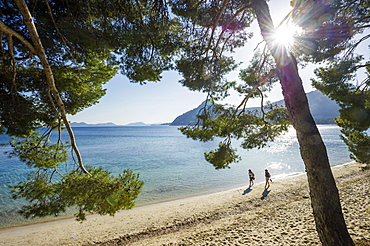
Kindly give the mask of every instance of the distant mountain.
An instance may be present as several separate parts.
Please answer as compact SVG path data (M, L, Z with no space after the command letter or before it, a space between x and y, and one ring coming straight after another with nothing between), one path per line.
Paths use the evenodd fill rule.
M330 99L319 91L315 90L306 94L307 96L311 113L314 119L317 124L333 124L335 123L333 118L339 116L339 107L334 101ZM204 107L205 101L196 108L189 111L177 117L170 125L174 126L181 125L190 125L195 124L198 120L196 116L200 110ZM284 100L278 101L272 104L281 105L285 105ZM250 110L259 110L259 107L254 107L252 108L247 108Z
M133 122L135 123L130 123L124 126L150 126L150 124L146 124L142 122Z
M111 122L105 123L101 123L93 124L82 122L72 122L70 123L72 127L113 127L122 126L124 125L117 125ZM162 123L152 124L148 124L141 122L134 122L123 126L151 126L165 125L169 125L172 123Z
M175 118L175 120L170 124L171 126L184 125L192 125L196 124L198 120L196 116L201 109L204 108L206 101L203 101L198 107L187 112Z
M105 123L89 124L90 123L80 122L72 122L69 124L73 127L100 127L115 126L119 126L111 122Z

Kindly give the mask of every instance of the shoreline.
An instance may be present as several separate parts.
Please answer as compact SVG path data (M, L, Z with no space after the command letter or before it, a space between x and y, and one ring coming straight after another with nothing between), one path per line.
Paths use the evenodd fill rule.
M121 211L113 217L109 216L90 215L86 221L81 223L71 219L17 227L0 231L0 245L181 245L203 245L207 242L216 245L222 244L222 240L234 241L233 245L237 244L246 245L258 245L266 240L271 240L279 245L296 245L315 244L319 243L314 226L307 185L306 176L302 174L274 180L269 190L263 190L264 183L255 184L250 190L245 186L225 191L179 199L160 203L136 207L130 210ZM341 197L343 209L348 228L354 240L370 240L370 214L366 213L365 209L370 209L369 193L370 185L370 170L360 171L361 164L352 162L332 167L333 171ZM293 230L300 229L294 234L288 229ZM295 219L302 215L304 219Z
M187 195L182 197L177 197L170 199L166 199L138 204L134 208L130 209L132 210L143 207L149 206L153 206L158 204L162 204L169 203L174 201L178 201L191 198L198 197L221 192L225 192L243 188L249 183L249 179L246 177L245 185L241 184L236 184L223 188L215 188L210 190L206 190L201 192L195 193L191 195ZM26 222L14 225L5 226L0 228L0 235L2 231L17 230L18 228L29 227L34 227L40 225L51 223L51 224L66 220L68 221L76 219L74 218L76 217L72 214L64 216L56 217L51 216L48 218L42 218L36 221L32 222ZM278 180L286 178L295 177L295 176L304 175L304 172L296 172L292 173L277 176L279 177L274 176L274 180ZM346 162L348 163L339 164L331 167L333 167L350 164L354 162ZM90 217L101 216L96 214L95 214L86 215L87 219ZM263 181L259 182L260 183L255 183L255 185L263 183ZM125 211L123 210L118 212Z
M211 194L223 192L227 192L240 189L247 186L240 184L239 185L235 185L228 187L224 189L220 188L216 188L211 190L208 190L190 195L178 198L169 199L150 202L139 204L129 210L134 210L143 207L152 206L169 203L193 198L205 196ZM20 230L24 227L36 227L39 225L49 224L48 223L52 224L65 221L72 221L76 219L72 214L67 216L53 217L44 221L26 222L22 224L9 226L4 227L0 228L0 235L4 231ZM280 180L285 178L289 178L298 176L306 174L303 172L296 172L294 173L289 173L284 175L280 175L276 178L275 176L274 180ZM341 166L348 165L356 162L352 161L354 162L349 162L333 166L331 168ZM97 214L91 214L86 216L87 218L101 216ZM256 186L265 182L254 183ZM246 179L246 184L250 181ZM124 210L118 212L124 212Z

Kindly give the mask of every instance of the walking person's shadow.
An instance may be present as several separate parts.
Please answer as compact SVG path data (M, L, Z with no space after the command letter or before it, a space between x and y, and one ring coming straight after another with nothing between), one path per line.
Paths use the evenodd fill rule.
M261 200L265 199L268 195L270 192L267 188L263 191L262 195Z
M250 186L245 190L244 191L242 195L244 195L252 191L251 186Z

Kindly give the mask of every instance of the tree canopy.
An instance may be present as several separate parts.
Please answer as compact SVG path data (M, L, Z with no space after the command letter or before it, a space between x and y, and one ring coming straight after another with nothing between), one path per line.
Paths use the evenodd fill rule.
M296 55L304 62L310 61L322 64L315 71L317 78L312 79L312 85L337 102L341 108L340 115L336 120L337 124L341 127L343 135L341 137L348 146L352 159L362 163L370 163L369 149L370 140L367 132L370 126L368 118L370 114L368 103L369 99L369 58L364 54L358 53L358 47L363 44L370 38L368 21L370 17L370 10L368 1L350 1L345 0L328 2L292 1L293 10L292 15L293 21L303 29L303 33L296 36L296 43L293 48Z
M63 1L17 0L0 2L0 35L1 39L0 60L0 133L4 133L15 138L11 143L14 150L8 153L10 157L17 157L35 170L26 180L12 187L14 197L25 197L32 204L23 208L22 213L26 216L36 216L57 215L71 205L79 208L76 218L83 220L87 211L103 214L113 214L120 209L131 208L140 191L143 184L131 170L124 170L120 177L114 177L104 169L86 166L83 162L66 115L73 115L96 103L106 93L102 86L108 82L119 70L134 82L159 81L161 72L172 67L169 57L176 52L177 44L182 40L177 22L169 19L167 9L163 1ZM66 161L67 149L71 149L76 159L76 165L71 165L67 172L62 172L59 166ZM49 142L50 134L64 129L68 131L70 139L62 139L60 134L56 143Z
M168 56L177 49L176 44L180 39L175 21L170 21L167 16L167 10L161 1L61 1L49 2L33 0L27 2L36 26L53 73L58 90L61 95L68 114L74 114L96 103L105 93L101 86L111 79L119 69L134 82L159 81L161 72L171 67ZM45 92L45 79L39 59L34 55L35 51L29 48L31 40L30 35L16 6L12 1L4 1L0 6L2 14L1 21L2 41L1 60L2 96L8 100L2 100L1 130L12 135L18 135L32 129L39 127L44 123L49 126L54 119L53 113L45 108L52 108L51 103Z
M225 128L232 128L232 122L236 122L241 118L235 117L241 115L249 98L258 97L264 98L274 83L278 81L275 62L269 57L266 49L256 53L248 68L241 70L239 77L243 84L238 85L234 82L228 81L225 75L237 66L230 52L244 45L247 40L252 34L245 31L250 25L253 20L252 2L244 4L238 1L231 1L216 3L217 1L207 3L203 1L192 2L186 1L174 1L173 12L192 22L193 39L198 40L188 48L183 49L182 57L178 61L178 68L184 78L181 82L192 90L199 90L208 93L210 103L202 111L199 116L199 121L197 125L182 128L182 132L195 139L213 138L210 136L219 136L227 138L220 145L220 156L225 155L225 162L216 168L227 167L231 162L239 160L228 140L234 130ZM340 116L335 120L342 129L342 138L349 148L352 158L363 163L369 163L369 138L367 131L369 127L368 118L370 114L368 106L368 73L363 81L356 83L357 72L370 69L362 54L356 54L356 47L369 38L368 30L369 8L367 1L332 1L328 2L292 1L292 10L280 25L284 25L288 22L298 25L303 29L303 33L295 35L295 43L290 47L290 51L300 64L304 65L308 62L331 64L326 68L322 67L316 71L317 79L313 79L313 85L338 103L342 107ZM226 108L221 112L222 106L218 105L215 113L219 114L218 121L210 111L209 105L220 99L228 96L228 89L236 89L240 94L245 96L240 105L233 108ZM258 142L258 135L262 140L264 136L254 132L252 137L244 136L248 143ZM260 112L249 112L250 117L264 118ZM280 131L285 128L277 127L276 137ZM205 155L209 156L215 154L216 150ZM266 141L261 140L261 146L265 145ZM259 146L243 144L242 147L253 146ZM273 140L273 133L268 141ZM236 139L242 135L235 134ZM226 113L230 116L226 121ZM262 129L261 133L267 132Z

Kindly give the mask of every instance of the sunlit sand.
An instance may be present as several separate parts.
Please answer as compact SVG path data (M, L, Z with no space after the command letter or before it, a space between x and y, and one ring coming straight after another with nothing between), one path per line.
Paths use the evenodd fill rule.
M103 245L310 245L319 244L319 240L316 232L312 213L307 185L306 176L302 174L282 179L274 180L269 189L264 191L264 182L248 188L249 181L246 179L246 186L236 189L163 203L140 207L127 211L122 211L113 217L107 216L90 216L87 221L82 223L72 220L68 220L0 231L0 245L88 245L109 242ZM333 168L342 202L342 207L349 231L354 240L361 240L370 242L369 224L370 218L370 201L369 197L370 183L370 171L361 171L360 164L352 163Z

